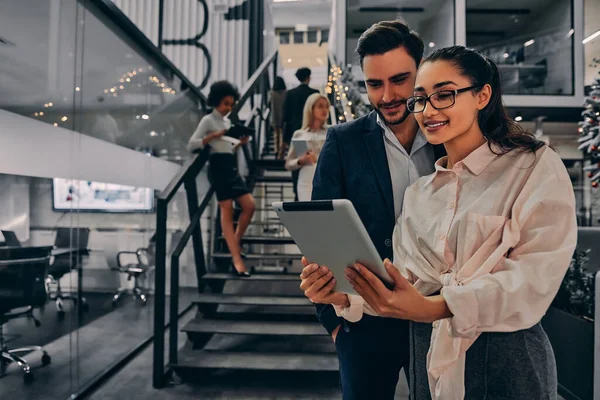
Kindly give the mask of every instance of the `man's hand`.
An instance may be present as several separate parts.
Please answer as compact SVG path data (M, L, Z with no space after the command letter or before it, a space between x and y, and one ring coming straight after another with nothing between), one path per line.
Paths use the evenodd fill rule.
M347 294L333 291L336 281L332 273L327 267L314 264L309 264L304 256L302 260L304 267L300 276L301 280L300 288L304 291L305 296L314 303L325 304L330 304L342 306L350 306Z
M333 331L331 335L335 344L337 337L337 336L340 330L341 326L342 325L338 325Z

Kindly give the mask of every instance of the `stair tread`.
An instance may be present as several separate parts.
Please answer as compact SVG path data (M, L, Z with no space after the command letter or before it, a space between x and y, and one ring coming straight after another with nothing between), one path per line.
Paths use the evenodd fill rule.
M306 297L278 296L255 296L231 294L213 294L207 293L198 295L194 298L193 302L197 304L216 304L239 305L273 306L312 306L312 303Z
M260 176L262 177L257 177L254 182L261 183L277 183L292 182L292 177L290 176Z
M181 329L185 332L210 333L230 334L253 335L315 336L324 336L328 333L319 322L294 322L272 321L247 321L225 320L210 320L198 318L191 321Z
M285 237L263 236L246 236L242 238L242 242L245 243L271 244L295 244L293 238L289 237ZM218 238L221 240L226 240L222 235Z
M200 278L203 280L238 280L261 281L299 281L299 274L259 274L255 273L248 277L242 277L235 275L231 273L207 273Z
M337 372L339 369L338 359L336 354L313 354L291 353L275 353L265 354L249 352L218 352L196 351L182 351L179 355L179 363L170 367L179 368L224 369L294 371L324 371Z
M245 258L249 260L274 260L283 259L287 260L292 259L296 259L300 260L302 258L302 254L247 254ZM213 258L231 258L231 253L219 253L213 253Z

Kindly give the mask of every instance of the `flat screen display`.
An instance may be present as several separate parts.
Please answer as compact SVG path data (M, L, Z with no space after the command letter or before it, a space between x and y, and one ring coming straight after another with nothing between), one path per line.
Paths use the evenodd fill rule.
M83 181L58 178L53 178L53 208L58 211L64 211L75 210L95 212L148 212L153 210L154 198L154 190L147 188L139 188L130 186L115 184L90 181Z

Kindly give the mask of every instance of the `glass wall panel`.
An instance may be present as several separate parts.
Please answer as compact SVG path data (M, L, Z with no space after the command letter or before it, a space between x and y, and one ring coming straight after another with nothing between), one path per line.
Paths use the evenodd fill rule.
M425 55L438 48L449 46L455 44L455 23L454 19L455 11L454 1L444 0L431 0L425 8L415 8L411 11L401 11L396 12L380 11L367 12L360 9L368 6L383 5L365 1L360 1L352 5L348 5L346 13L346 62L353 65L352 71L356 80L360 81L364 79L355 50L360 35L373 24L380 21L401 18L407 22L410 28L418 32L425 45Z
M0 398L38 398L63 400L78 392L102 372L153 334L153 309L156 217L155 194L166 173L177 169L190 155L186 148L187 142L203 115L198 100L182 90L181 83L173 73L148 56L117 27L89 3L72 0L11 0L0 2L0 125L2 133L12 123L29 127L25 134L10 140L23 140L16 148L32 150L23 154L19 168L0 162L0 232L0 265L14 253L2 252L2 248L21 246L29 254L44 246L52 247L52 255L44 272L47 297L32 310L32 315L4 323L5 344L10 348L33 344L42 345L51 359L50 365L40 351L25 352L25 359L32 363L34 380L25 385L23 372L15 362L0 372ZM167 251L171 251L190 222L185 191L180 191L172 202L168 211ZM189 244L180 259L181 305L190 305L190 293L198 292L193 253ZM200 201L208 187L205 174L198 178L197 188ZM6 135L0 135L0 149L11 147ZM98 157L93 164L82 155L90 154L90 145ZM47 148L40 148L39 141L52 136ZM5 312L0 289L0 322ZM35 174L29 172L33 164L42 164ZM37 157L41 152L55 155L49 158ZM202 225L205 231L209 229L209 221L205 219Z
M572 0L540 0L524 2L516 1L503 2L501 7L497 1L485 0L466 0L466 30L467 45L478 49L499 64L504 94L553 95L574 95L573 10Z

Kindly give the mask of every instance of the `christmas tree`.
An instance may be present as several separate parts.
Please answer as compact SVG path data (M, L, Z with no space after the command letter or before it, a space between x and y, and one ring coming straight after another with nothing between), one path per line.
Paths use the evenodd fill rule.
M579 145L578 149L583 151L588 165L583 168L587 173L593 187L598 187L600 183L600 77L598 77L591 86L591 90L584 103L584 109L582 113L583 121L579 122L579 131L582 136L578 139ZM600 59L595 59L594 62L599 63Z

